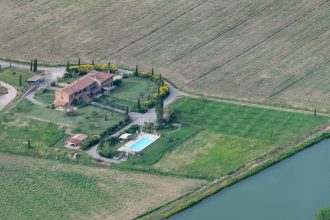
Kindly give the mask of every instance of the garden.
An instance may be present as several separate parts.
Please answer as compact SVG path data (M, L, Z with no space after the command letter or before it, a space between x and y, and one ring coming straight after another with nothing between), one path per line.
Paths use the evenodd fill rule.
M18 89L18 91L23 93L23 92L27 91L28 87L28 85L25 81L35 75L35 73L25 70L18 68L12 67L10 68L5 68L0 71L0 81L2 81L11 85L12 85Z

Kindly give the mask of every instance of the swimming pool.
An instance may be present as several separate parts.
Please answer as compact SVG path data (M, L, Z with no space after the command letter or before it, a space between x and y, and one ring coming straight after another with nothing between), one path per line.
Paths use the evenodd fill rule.
M156 139L150 136L144 136L142 137L137 141L135 143L128 147L128 150L134 152L139 152L146 148L148 146L156 140Z

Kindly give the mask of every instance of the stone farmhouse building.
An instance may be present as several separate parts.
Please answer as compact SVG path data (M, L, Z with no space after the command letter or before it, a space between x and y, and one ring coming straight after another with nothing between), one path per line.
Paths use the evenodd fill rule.
M110 90L113 86L113 78L115 75L110 73L94 71L92 71L87 74L81 77L67 86L56 90L54 103L55 107L60 108L70 107L75 100L83 101L88 103L96 96L103 94L109 94Z

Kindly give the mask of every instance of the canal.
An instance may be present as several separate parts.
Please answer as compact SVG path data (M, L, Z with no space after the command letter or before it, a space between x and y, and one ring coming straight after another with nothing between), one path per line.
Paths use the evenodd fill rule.
M263 171L262 172L228 188L204 200L198 204L180 213L173 216L171 220L193 220L197 219L210 220L275 220L311 220L315 219L315 214L318 208L325 207L330 207L330 140L325 140L299 153L294 156L279 163Z

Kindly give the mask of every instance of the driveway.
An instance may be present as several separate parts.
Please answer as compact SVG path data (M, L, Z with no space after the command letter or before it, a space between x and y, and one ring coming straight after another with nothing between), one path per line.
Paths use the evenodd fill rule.
M15 99L15 98L17 94L17 90L12 86L4 82L0 81L0 85L4 87L8 90L8 93L4 95L0 95L0 110L1 110L7 105L14 99Z

